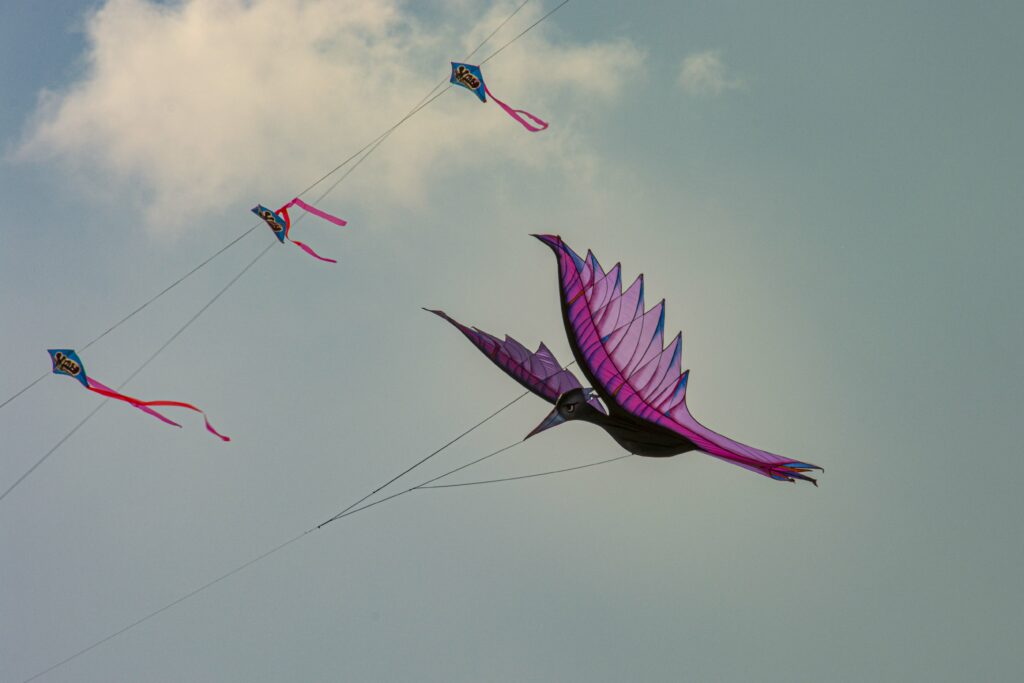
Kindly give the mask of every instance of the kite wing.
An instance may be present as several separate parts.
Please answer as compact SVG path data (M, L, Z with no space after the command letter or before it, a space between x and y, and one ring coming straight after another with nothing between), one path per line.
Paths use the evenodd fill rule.
M573 389L582 388L576 377L569 371L562 368L549 349L542 342L536 352L531 352L514 339L508 336L503 340L478 329L465 326L450 317L442 311L425 309L446 320L458 329L500 368L527 389L554 405L560 395ZM605 412L596 399L591 404Z
M701 451L778 480L813 479L801 473L821 468L753 448L727 438L699 424L688 410L685 399L689 371L681 372L681 335L677 335L666 348L663 344L664 320L664 299L645 312L643 275L623 291L619 263L606 273L590 251L583 259L557 236L538 235L555 253L558 263L563 317L571 348L581 369L608 406L610 412L630 415L672 430L689 440Z

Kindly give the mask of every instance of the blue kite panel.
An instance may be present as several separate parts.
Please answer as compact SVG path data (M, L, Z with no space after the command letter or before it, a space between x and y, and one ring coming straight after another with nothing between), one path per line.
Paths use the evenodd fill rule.
M482 102L486 102L486 88L481 71L479 66L462 63L452 62L452 71L450 82L468 89L474 92Z
M53 373L67 375L79 381L84 386L88 388L89 386L84 367L77 353L72 349L50 349L48 350L53 366Z
M280 242L284 243L286 237L287 225L283 218L273 211L261 205L258 205L251 210L254 213L266 222Z

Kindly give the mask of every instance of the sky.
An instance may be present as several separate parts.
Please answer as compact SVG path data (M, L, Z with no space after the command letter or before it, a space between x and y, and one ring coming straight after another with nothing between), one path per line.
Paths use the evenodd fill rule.
M0 680L22 681L323 521L515 398L522 390L423 305L570 360L559 313L554 258L530 233L552 233L645 281L648 303L667 299L666 333L682 330L689 408L703 424L746 443L824 466L819 486L781 484L697 453L666 459L633 458L572 473L490 485L416 491L325 527L36 680L257 681L1016 681L1024 668L1021 519L1024 245L1021 8L1020 3L874 2L623 2L573 0L483 67L492 92L552 123L536 135L461 89L447 92L407 122L318 205L350 221L346 228L303 220L295 235L340 263L320 264L293 247L274 247L124 388L136 396L194 401L233 442L221 444L187 413L176 430L120 404L105 405L0 504ZM253 204L280 205L395 123L516 7L517 2L336 0L13 1L0 7L0 190L9 229L0 251L1 401L50 369L46 348L80 347L250 227ZM90 375L119 385L275 238L261 227L82 354ZM0 487L5 489L95 408L98 398L51 376L0 410ZM567 424L456 475L452 482L512 476L604 460L624 452L593 425ZM523 438L550 408L531 395L402 479L408 487ZM481 60L555 6L533 0L480 50Z

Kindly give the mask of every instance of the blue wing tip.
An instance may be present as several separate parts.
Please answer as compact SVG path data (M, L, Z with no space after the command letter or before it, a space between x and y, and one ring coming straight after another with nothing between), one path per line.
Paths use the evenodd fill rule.
M802 473L814 471L825 471L821 467L808 463L798 462L794 461L777 466L771 469L768 473L773 480L795 482L797 479L809 482L816 487L818 486L817 480Z

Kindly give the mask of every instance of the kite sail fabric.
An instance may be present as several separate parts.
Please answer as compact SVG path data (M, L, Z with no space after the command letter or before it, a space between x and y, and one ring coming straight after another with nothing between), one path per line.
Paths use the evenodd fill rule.
M501 369L527 389L552 404L556 403L559 396L569 391L582 388L577 378L569 371L562 368L549 349L542 342L536 352L531 352L516 340L506 335L504 341L479 329L468 327L451 318L442 311L425 309L449 322L461 332ZM590 404L602 412L606 412L598 400L594 399Z
M296 197L275 212L262 205L258 205L251 210L254 213L266 222L280 242L284 243L286 239L299 247L308 254L319 260L332 263L338 263L335 259L322 257L306 244L290 238L291 221L288 211L292 206L296 206L312 214L339 226L347 225L346 221L321 210L307 203Z
M664 300L645 311L643 275L623 290L619 263L606 273L590 250L583 259L556 235L534 235L552 249L558 262L563 317L572 350L583 372L606 403L611 414L623 413L670 430L686 438L703 452L777 480L791 481L798 479L816 482L802 472L821 469L811 464L783 457L736 442L701 425L688 410L686 396L689 371L681 372L681 335L677 335L667 347L663 345L664 319Z
M230 438L217 432L210 423L204 411L191 404L182 402L161 400L155 401L144 401L121 393L88 376L78 355L73 349L48 349L53 366L53 374L70 376L78 381L88 390L105 397L123 401L164 422L171 425L181 427L181 425L156 411L152 407L180 407L199 413L203 416L206 429L226 443Z
M488 96L510 116L531 132L538 132L547 129L549 124L536 116L524 110L514 109L499 99L487 88L479 66L456 62L452 62L452 71L450 79L450 83L463 87L475 93L482 102L486 102Z

